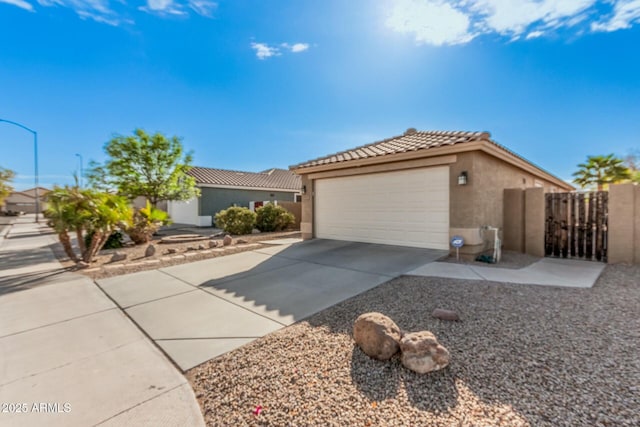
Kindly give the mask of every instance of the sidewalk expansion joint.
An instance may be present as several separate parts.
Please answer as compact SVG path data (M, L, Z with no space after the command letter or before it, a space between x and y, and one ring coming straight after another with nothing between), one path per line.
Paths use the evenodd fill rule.
M219 296L205 290L198 286L193 285L178 277L172 275L163 271L163 273L173 278L191 286L203 292L207 295L217 298L228 303L236 306L255 315L259 316L271 321L279 324L284 327L288 326L287 324L280 322L260 313L254 311L242 305Z
M91 316L97 314L103 313L112 310L117 310L119 307L111 307L106 309L93 312L77 316L72 318L66 319L51 323L35 327L20 331L1 336L0 335L0 339L25 333L40 329L46 328L52 326Z

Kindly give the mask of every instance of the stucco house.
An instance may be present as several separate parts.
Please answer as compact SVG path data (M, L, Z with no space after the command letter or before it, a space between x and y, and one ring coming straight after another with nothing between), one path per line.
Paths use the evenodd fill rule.
M302 214L301 231L304 239L322 238L449 250L451 236L460 235L466 242L462 252L472 254L482 252L488 244L485 226L503 228L503 189L514 188L543 187L548 192L573 190L572 186L492 140L488 132L432 131L417 131L413 127L401 135L370 144L301 163L289 168L302 177Z
M9 212L13 212L36 213L36 188L32 188L22 191L14 191L4 200L4 204L2 207L2 211ZM38 187L38 195L40 212L43 212L46 208L46 195L52 190L42 187Z
M193 167L188 173L196 179L197 186L201 192L201 196L185 202L167 202L167 209L173 221L179 223L201 226L211 226L213 218L217 212L232 206L250 207L250 202L272 202L276 201L295 202L301 191L301 178L289 170L273 168L260 172L249 172L200 167Z

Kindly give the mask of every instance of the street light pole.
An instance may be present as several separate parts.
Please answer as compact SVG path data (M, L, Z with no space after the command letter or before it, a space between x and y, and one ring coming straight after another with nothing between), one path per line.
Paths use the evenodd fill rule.
M83 158L81 154L76 153L75 156L79 157L80 161L80 175L79 180L80 188L83 188Z
M37 132L19 123L13 121L2 119L0 117L0 122L3 122L11 124L21 128L33 134L34 140L34 159L35 181L35 185L36 213L35 222L37 223L39 220L40 203L39 202L39 194L38 163L38 145Z

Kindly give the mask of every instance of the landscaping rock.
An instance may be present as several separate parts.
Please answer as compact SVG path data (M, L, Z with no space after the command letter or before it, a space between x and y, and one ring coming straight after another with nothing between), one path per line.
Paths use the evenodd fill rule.
M373 312L363 314L356 319L353 329L354 339L357 345L361 348L364 353L373 358L380 360L388 360L399 351L399 344L401 337L401 331L392 319L380 313Z
M116 251L112 256L110 261L113 262L117 262L125 260L127 258L127 254L125 253Z
M407 333L402 338L400 342L400 349L402 353L401 361L404 366L409 369L422 374L441 369L445 367L449 364L449 351L438 342L434 334L428 331L421 331L419 332Z
M209 248L216 248L218 245L218 241L216 240L210 240L208 244L209 246Z
M459 321L460 319L457 313L454 311L436 308L432 313L432 317L437 318L442 320L453 321Z
M255 228L253 229L252 230L252 234L259 234L262 232L259 229Z
M190 247L187 247L186 251L193 251L197 250L197 248L193 246L188 246Z
M205 250L206 248L206 246L202 244L201 244L199 245L198 246L198 250Z
M233 242L233 240L230 235L225 235L223 239L223 244L224 246L228 246L232 244Z
M237 239L236 242L238 244L247 244L248 242L247 240L243 239Z
M145 257L150 257L156 254L156 247L152 244L149 244L145 251Z
M169 248L166 253L169 254L173 254L177 253L177 249L173 248Z

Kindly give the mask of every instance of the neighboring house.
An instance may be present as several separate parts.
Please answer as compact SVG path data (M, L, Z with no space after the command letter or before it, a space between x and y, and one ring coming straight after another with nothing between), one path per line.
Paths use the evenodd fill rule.
M402 135L295 165L289 168L302 177L302 218L301 229L303 238L322 238L449 250L451 236L460 235L465 239L464 253L479 253L485 249L489 233L483 232L485 226L503 228L503 193L506 188L544 187L546 191L570 191L574 187L491 140L488 132L417 131L411 128Z
M13 212L36 213L36 196L35 188L22 191L14 191L4 200L4 204L1 210L8 212ZM52 191L43 187L38 187L38 195L40 212L43 212L46 208L46 194Z
M202 226L211 226L213 218L217 212L232 206L249 207L251 201L281 201L292 202L296 201L296 196L300 197L301 185L301 178L289 170L279 169L271 169L257 173L198 167L193 167L188 173L196 179L197 186L201 192L201 197L185 202L168 202L167 210L174 222Z

